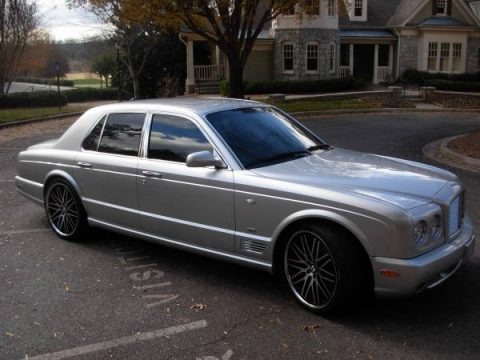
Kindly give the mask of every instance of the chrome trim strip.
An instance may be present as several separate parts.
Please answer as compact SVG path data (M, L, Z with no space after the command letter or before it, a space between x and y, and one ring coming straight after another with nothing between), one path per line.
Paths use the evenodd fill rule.
M44 205L44 201L37 198L31 195L26 193L26 192L22 190L17 187L16 189L19 194L39 205L43 206Z
M41 161L27 160L20 160L20 163L32 163L41 164L58 166L62 167L73 168L79 168L78 166L74 165L70 165L62 163L57 163Z
M19 176L15 176L15 181L19 182L23 182L27 184L41 188L42 188L45 186L41 183L35 182L24 178Z
M204 248L189 244L179 242L165 238L160 237L150 234L116 225L98 220L93 218L88 218L89 222L98 226L103 226L105 227L122 231L132 234L145 237L176 246L177 247L181 247L196 251L197 252L204 253L241 262L248 263L255 266L264 268L271 271L272 264L257 260L243 257L215 250Z
M237 235L242 237L261 241L269 242L272 240L270 238L246 233L237 232L233 230L221 228L209 225L207 225L179 219L141 211L125 207L107 203L100 201L83 197L82 200L88 203L92 203L98 205L108 207L119 210L142 216L145 216L157 219L180 224L188 226L216 232L223 233L234 236Z

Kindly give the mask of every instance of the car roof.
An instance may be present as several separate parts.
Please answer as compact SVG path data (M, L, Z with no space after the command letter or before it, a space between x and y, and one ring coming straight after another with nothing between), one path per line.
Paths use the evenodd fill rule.
M122 111L172 111L181 113L190 112L202 116L209 113L227 110L236 108L240 108L256 106L266 106L266 104L254 101L218 97L184 96L180 96L182 97L159 99L132 101L111 104L97 107L108 112L113 111L117 112Z

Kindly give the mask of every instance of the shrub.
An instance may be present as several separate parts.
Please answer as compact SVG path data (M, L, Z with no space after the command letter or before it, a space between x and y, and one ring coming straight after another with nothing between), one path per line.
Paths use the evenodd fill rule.
M76 89L63 91L63 93L67 98L69 102L81 102L103 100L116 100L118 97L117 88L98 89L100 88L80 88ZM122 92L122 98L125 99L129 98L129 94Z
M51 91L37 91L39 92L16 93L9 94L5 95L0 95L0 108L7 108L30 107L44 107L65 106L67 103L67 98L62 94L59 95L57 92Z
M480 82L480 73L451 74L441 73L432 73L423 71L419 71L414 69L408 69L403 72L401 79L402 81L409 84L426 85L428 81L435 80L447 80L451 81L472 82Z
M36 84L47 85L56 86L57 84L57 80L55 79L41 78L18 78L17 77L16 82L31 83ZM68 80L60 79L60 86L74 87L74 81L70 80Z
M438 80L430 80L425 85L434 87L439 90L451 91L468 92L480 92L480 82L464 81L439 80Z

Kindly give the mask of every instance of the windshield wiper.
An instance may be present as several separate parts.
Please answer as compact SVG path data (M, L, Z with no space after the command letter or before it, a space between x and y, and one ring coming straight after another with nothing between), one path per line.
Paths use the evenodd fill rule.
M246 166L248 168L256 167L260 167L262 165L266 165L285 160L293 159L311 155L311 153L308 149L306 150L294 151L280 154L269 157L268 158L257 161L251 163Z
M322 145L317 145L307 148L307 151L311 152L317 150L330 150L334 147L327 144L320 144Z

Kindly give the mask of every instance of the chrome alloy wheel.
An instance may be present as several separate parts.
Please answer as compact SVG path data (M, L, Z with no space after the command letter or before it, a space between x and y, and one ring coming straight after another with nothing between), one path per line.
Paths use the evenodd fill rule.
M336 292L338 281L338 274L334 258L326 244L319 235L309 231L302 230L293 234L287 243L284 260L285 272L289 286L297 298L306 306L314 310L320 310L328 306L332 300Z
M76 198L68 186L60 182L57 182L48 189L46 196L46 206L48 218L49 221L54 230L60 235L66 237L72 236L79 226L80 218L79 210Z

